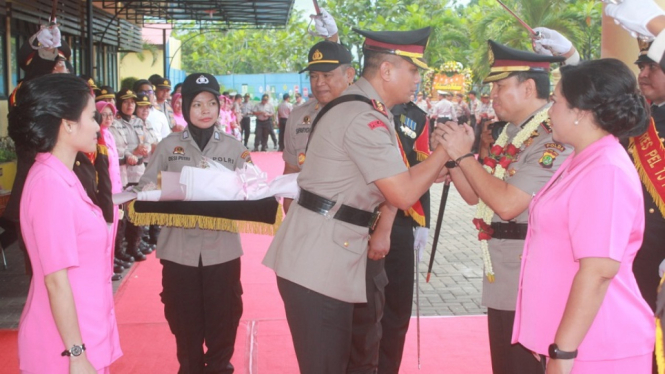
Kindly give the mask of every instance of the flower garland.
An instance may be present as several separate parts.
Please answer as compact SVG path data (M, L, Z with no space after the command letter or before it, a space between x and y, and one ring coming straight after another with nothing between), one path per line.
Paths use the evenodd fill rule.
M502 180L506 180L506 172L510 164L514 161L521 150L522 145L529 139L540 124L547 120L549 116L547 110L542 110L529 120L515 136L510 144L506 145L508 143L507 126L505 126L499 137L490 151L490 155L483 160L484 168L489 173ZM481 243L482 254L485 270L485 274L490 282L494 282L494 274L489 250L488 241L492 238L493 230L490 225L495 212L480 199L473 222L476 228L479 231L478 238Z

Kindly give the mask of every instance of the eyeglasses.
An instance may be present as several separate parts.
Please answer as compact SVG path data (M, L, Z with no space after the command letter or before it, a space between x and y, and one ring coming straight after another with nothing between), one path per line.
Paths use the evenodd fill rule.
M145 91L141 91L137 92L145 95L146 95L154 93L154 91L152 90L143 90Z
M102 113L100 114L102 118L113 118L113 114L111 113Z

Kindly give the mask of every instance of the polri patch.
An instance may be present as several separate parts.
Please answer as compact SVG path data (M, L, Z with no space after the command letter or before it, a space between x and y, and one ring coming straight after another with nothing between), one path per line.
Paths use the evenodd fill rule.
M559 150L557 151L564 152L566 147L559 143L554 143L547 143L545 144L545 148L549 148Z
M559 153L551 149L546 149L542 156L539 160L539 164L544 168L548 169L552 168L554 162L557 157L558 157Z
M185 153L184 148L180 146L176 146L173 151L173 154L185 155Z
M385 123L379 120L376 120L369 123L368 126L373 130L377 128L381 128L382 127L388 130L388 128L385 124Z

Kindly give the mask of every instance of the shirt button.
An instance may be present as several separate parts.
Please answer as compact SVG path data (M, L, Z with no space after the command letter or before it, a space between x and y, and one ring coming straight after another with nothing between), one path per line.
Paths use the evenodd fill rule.
M656 211L652 208L650 208L649 211L649 213L653 213Z
M80 166L80 161L77 161L75 162L76 166Z
M344 247L348 247L349 243L348 242L344 242Z

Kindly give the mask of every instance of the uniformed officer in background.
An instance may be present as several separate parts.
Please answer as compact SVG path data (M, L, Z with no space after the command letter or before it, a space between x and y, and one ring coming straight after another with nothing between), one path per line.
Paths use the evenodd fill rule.
M412 312L415 269L414 258L417 262L414 249L423 250L427 243L430 214L430 194L428 190L413 206L406 210L397 212L390 235L390 250L385 259L385 271L389 282L385 287L385 304L381 321L382 333L380 344L378 367L378 374L397 374L401 363L405 341ZM425 160L430 155L429 140L429 129L426 112L411 102L394 106L391 111L394 117L394 124L400 151L407 166L412 167Z
M264 260L264 264L275 270L280 293L283 299L301 373L346 373L351 351L354 304L367 302L365 273L367 259L380 260L388 253L390 231L397 208L407 210L419 199L435 180L449 157L443 149L437 149L428 159L408 170L398 150L392 115L387 108L409 101L420 81L420 68L427 68L423 55L430 28L404 32L361 32L366 38L363 48L365 61L362 77L338 98L330 102L312 125L306 159L298 180L301 190L297 205L292 205ZM368 248L369 230L376 223L377 215L374 211L380 204L381 219L376 227Z

